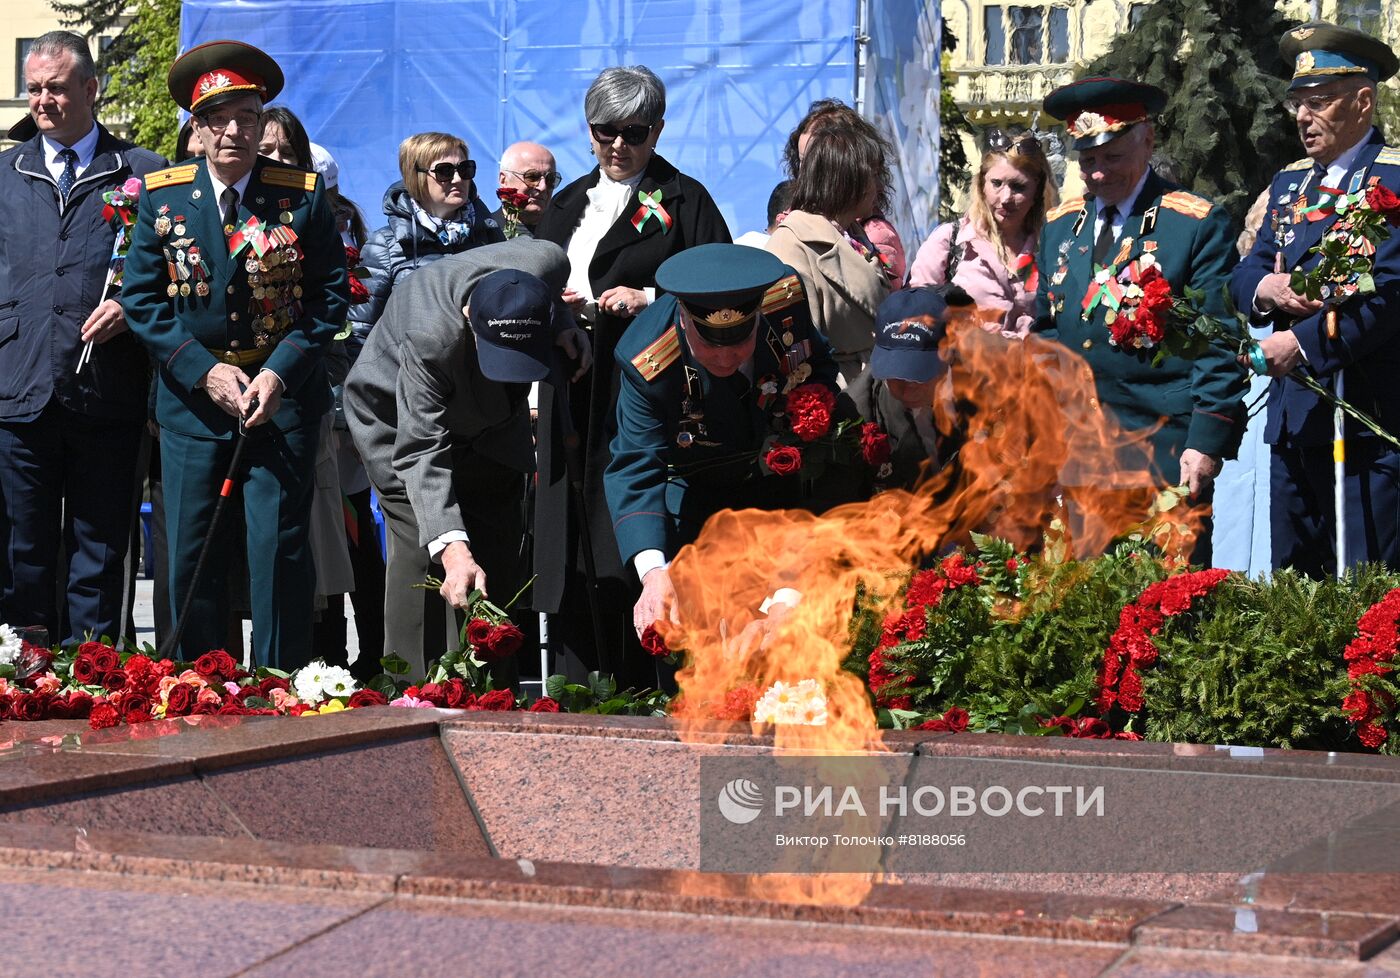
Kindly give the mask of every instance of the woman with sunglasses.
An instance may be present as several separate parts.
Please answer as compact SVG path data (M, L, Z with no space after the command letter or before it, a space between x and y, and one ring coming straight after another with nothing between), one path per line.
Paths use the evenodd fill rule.
M1024 337L1032 325L1038 274L1034 257L1047 210L1056 206L1058 195L1044 151L1033 132L1012 136L998 130L992 133L972 188L972 199L965 217L939 226L919 250L910 271L911 286L942 284L950 280L964 289L976 302L984 329L1011 337Z
M669 257L695 245L732 241L725 220L705 187L654 152L664 126L666 100L664 84L647 67L607 67L591 84L583 101L591 148L598 164L591 172L558 191L536 227L535 237L560 244L567 251L571 270L563 297L582 323L593 331L594 359L592 371L570 387L571 421L582 442L583 507L600 596L599 624L608 659L625 687L629 676L624 656L643 667L636 675L647 684L655 683L655 670L630 627L631 610L640 589L635 573L621 565L601 481L614 428L617 384L612 352L625 329L655 296L655 271ZM570 511L567 483L561 471L552 480L542 471L538 488L535 609L556 613L550 632L573 669L594 660L595 641L584 582L577 514ZM555 458L563 458L561 419L555 416L552 388L542 384L540 404L541 441L556 445Z
M504 233L491 214L491 210L477 195L475 186L476 162L470 159L466 143L454 135L426 131L406 138L399 147L399 162L402 178L386 190L382 204L389 223L373 232L361 251L361 265L368 270L369 300L351 306L351 319L361 343L381 314L394 287L416 269L451 254L456 254L480 245L504 241Z

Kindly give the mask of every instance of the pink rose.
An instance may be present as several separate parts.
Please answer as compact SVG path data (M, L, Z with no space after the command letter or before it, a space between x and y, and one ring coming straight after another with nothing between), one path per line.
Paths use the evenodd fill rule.
M126 180L121 189L124 194L133 197L139 197L144 185L139 177L131 177Z

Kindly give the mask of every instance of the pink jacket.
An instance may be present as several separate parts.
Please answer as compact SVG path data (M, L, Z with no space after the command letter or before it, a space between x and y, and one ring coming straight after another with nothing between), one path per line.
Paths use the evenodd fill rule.
M1034 259L1039 236L1031 236L1013 261L1023 266L1022 274L1016 275L1009 271L999 258L995 246L974 229L969 219L965 217L957 221L959 246L962 250L962 257L954 275L954 283L969 293L984 314L982 326L989 331L1019 338L1026 335L1034 321L1036 275ZM943 284L954 223L944 223L937 228L919 249L912 266L910 280L912 286Z

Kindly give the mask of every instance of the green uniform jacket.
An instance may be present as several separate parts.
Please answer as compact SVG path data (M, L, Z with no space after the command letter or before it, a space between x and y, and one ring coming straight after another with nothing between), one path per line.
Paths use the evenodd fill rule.
M287 225L295 232L300 261L283 261L260 273L251 245L230 258L219 205L203 160L147 175L125 269L122 302L129 326L150 351L159 368L157 420L165 428L196 437L230 438L237 425L197 384L221 359L221 351L265 350L266 362L241 366L250 377L265 365L286 385L274 423L282 431L317 423L332 402L322 356L347 318L348 300L344 249L319 176L258 157L239 207L239 225L254 215L269 229ZM271 334L260 347L258 340L269 305L275 306ZM191 249L198 249L199 265L190 257ZM255 298L254 288L264 289L264 299Z
M1041 237L1037 258L1039 277L1035 330L1081 355L1093 370L1099 403L1112 411L1123 428L1136 430L1162 424L1151 438L1154 465L1166 485L1179 482L1179 456L1189 447L1210 456L1233 457L1243 433L1246 374L1228 351L1214 350L1194 360L1172 357L1154 367L1152 350L1123 349L1111 344L1102 301L1085 317L1082 303L1094 277L1092 258L1097 204L1093 199L1067 202L1052 212ZM1224 210L1150 173L1125 222L1118 242L1109 253L1119 271L1150 250L1177 297L1187 285L1205 293L1207 309L1224 314L1224 289L1237 258L1229 219Z

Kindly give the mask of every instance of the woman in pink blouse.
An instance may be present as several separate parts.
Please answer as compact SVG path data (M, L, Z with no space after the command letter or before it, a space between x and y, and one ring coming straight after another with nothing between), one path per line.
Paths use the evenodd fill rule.
M1047 210L1056 205L1058 197L1043 150L1032 132L1012 138L999 133L982 159L966 217L939 226L919 249L910 272L911 286L942 284L950 278L972 296L980 311L984 329L1020 339L1031 329L1038 274L1034 257Z

